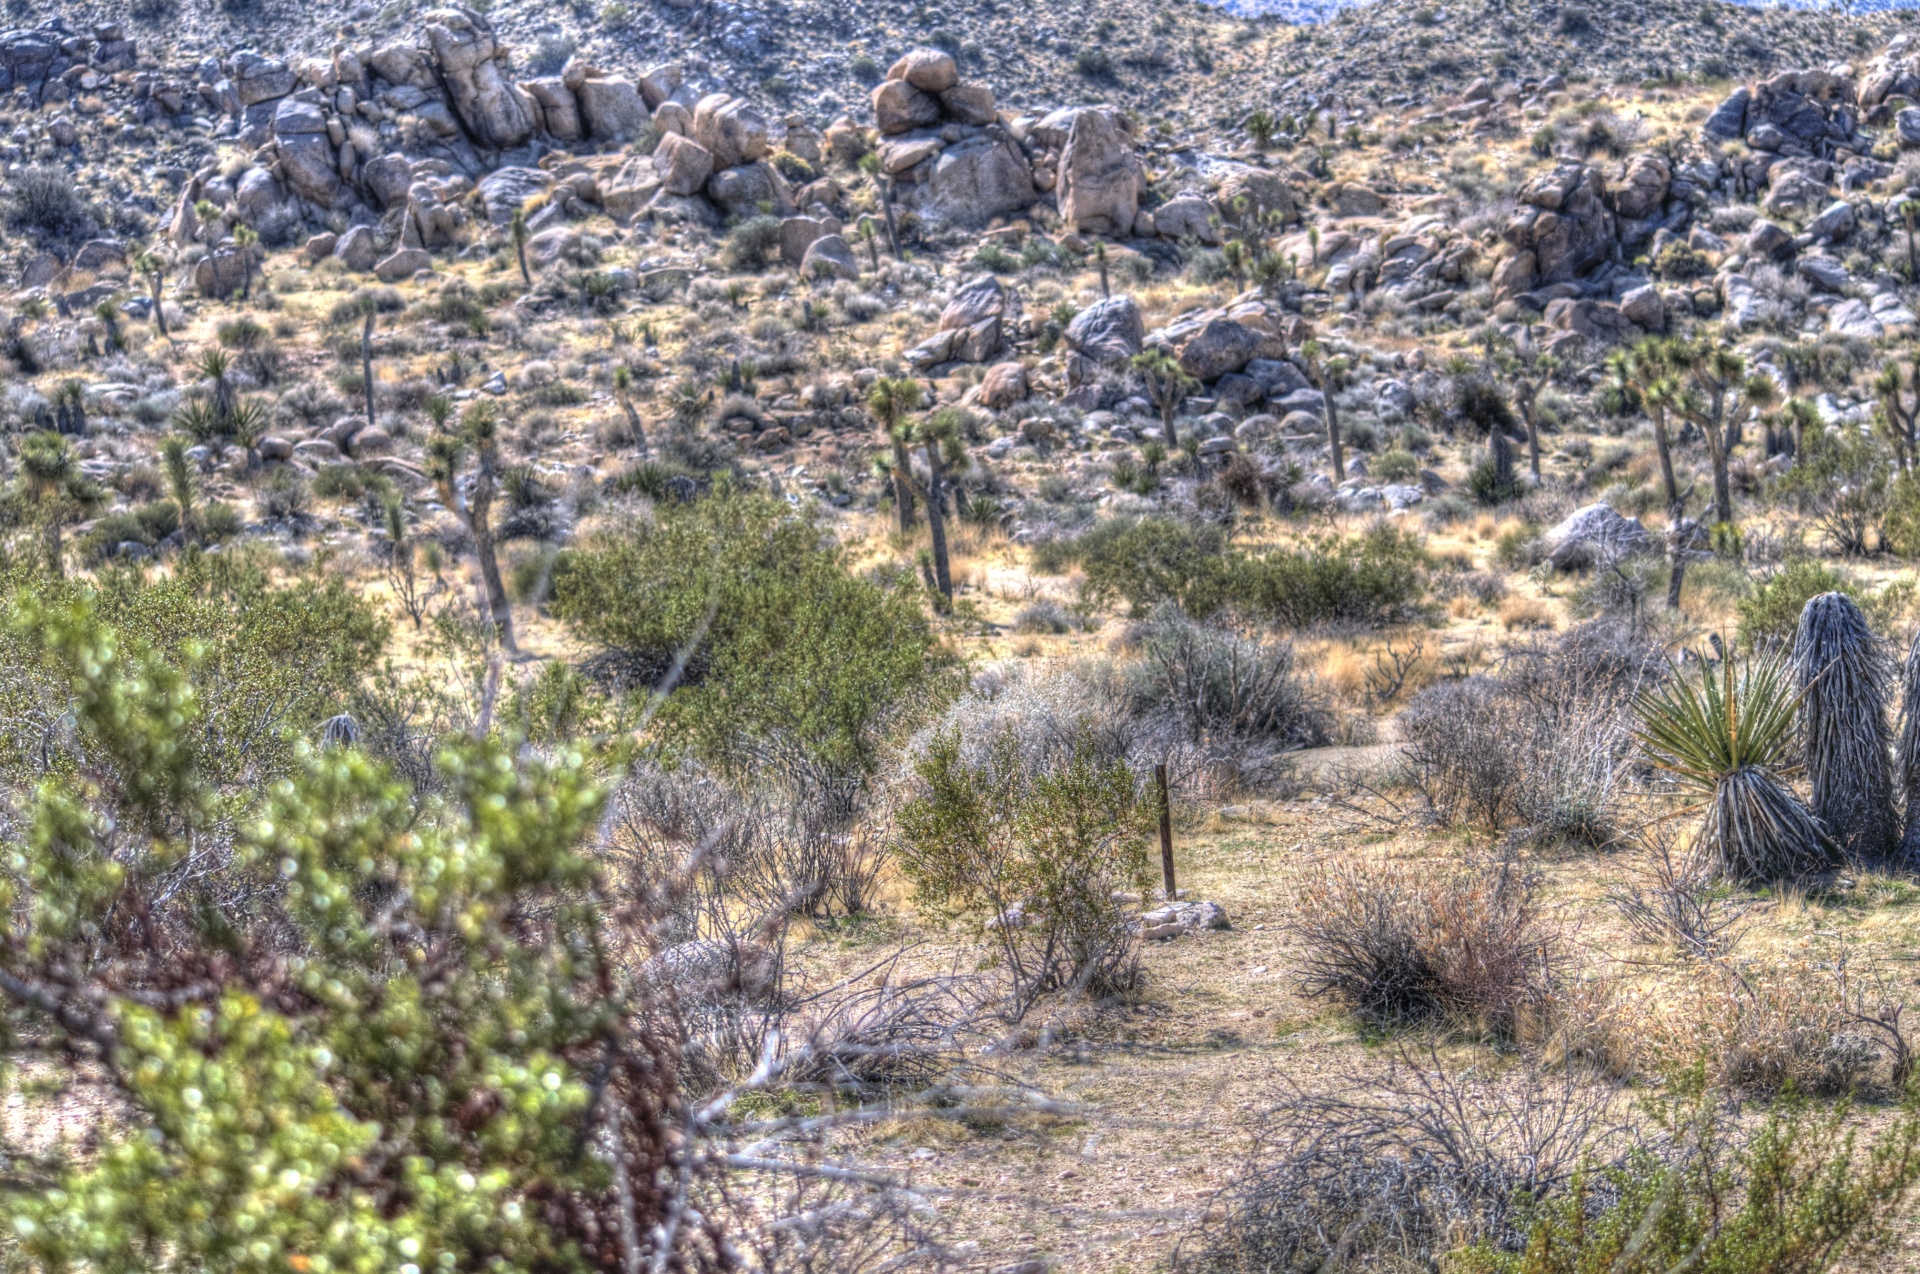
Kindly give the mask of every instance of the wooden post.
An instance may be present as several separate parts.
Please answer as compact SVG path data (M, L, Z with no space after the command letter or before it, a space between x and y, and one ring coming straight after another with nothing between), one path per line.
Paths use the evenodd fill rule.
M1167 901L1172 902L1176 897L1176 888L1167 768L1165 763L1156 764L1155 771L1159 797L1159 825L1165 894Z

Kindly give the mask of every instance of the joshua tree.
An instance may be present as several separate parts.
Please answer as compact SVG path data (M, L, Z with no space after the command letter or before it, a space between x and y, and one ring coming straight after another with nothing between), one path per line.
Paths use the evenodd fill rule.
M529 229L523 209L515 209L510 226L510 236L515 249L518 267L523 279L523 285L531 288L531 278L528 264L526 248L529 237Z
M1185 371L1170 352L1161 348L1153 348L1134 356L1130 366L1143 377L1150 398L1161 414L1164 444L1169 451L1177 450L1179 445L1175 420L1180 407L1190 392L1200 383Z
M229 374L231 365L227 356L221 349L211 348L202 352L195 364L195 369L211 386L211 402L213 411L223 418L231 415L236 405L236 396Z
M242 224L235 227L232 237L236 248L241 256L243 265L243 301L250 301L251 285L254 262L253 250L260 240L259 234L249 226Z
M1559 361L1554 356L1539 352L1523 354L1510 346L1499 354L1495 364L1512 385L1515 404L1525 429L1530 473L1536 486L1542 482L1540 437L1537 415L1537 399L1559 367Z
M427 606L443 587L436 561L430 562L434 583L422 592L418 569L422 547L410 534L404 502L397 493L390 493L382 503L382 522L386 537L382 558L384 572L389 583L416 630L420 629Z
M1664 491L1671 521L1683 515L1683 496L1678 486L1673 463L1668 414L1672 400L1679 392L1679 387L1669 374L1662 340L1647 338L1630 349L1609 356L1608 363L1616 389L1629 400L1645 410L1652 424Z
M459 430L437 433L428 446L428 470L444 506L453 512L473 537L490 616L503 650L517 658L510 603L498 565L490 513L498 477L498 415L492 403L484 401L472 403L462 415ZM457 479L460 470L470 453L475 463L470 493L463 499Z
M632 395L633 377L631 370L623 365L615 368L613 383L615 397L627 420L639 455L644 458L648 449L646 434L641 418L634 404Z
M1903 375L1901 365L1890 359L1875 379L1873 385L1881 412L1882 424L1894 445L1903 471L1911 471L1915 456L1916 442L1920 435L1920 377L1920 357L1916 357Z
M162 292L166 267L165 261L157 254L151 251L144 251L134 259L134 268L147 281L153 318L158 332L164 339L172 340L167 328Z
M1096 241L1094 248L1094 255L1103 299L1110 299L1110 291L1106 248L1104 242Z
M1916 220L1920 218L1920 201L1908 199L1902 201L1898 209L1905 229L1906 259L1909 283L1920 282L1920 262L1916 258L1915 236Z
M28 435L20 444L17 467L21 491L40 525L45 568L56 578L64 575L62 532L66 524L83 519L105 502L105 493L81 471L77 458L65 437L52 431Z
M1844 593L1828 592L1809 599L1800 618L1791 657L1799 685L1799 709L1806 766L1812 787L1811 809L1853 861L1876 865L1891 857L1900 838L1892 803L1890 762L1891 738L1886 713L1886 670L1875 638L1856 604Z
M873 220L869 217L863 217L859 223L858 236L868 249L871 271L877 274L879 269L878 250L877 244L878 236Z
M1833 862L1838 849L1821 825L1778 778L1776 769L1790 759L1798 701L1785 660L1777 651L1761 651L1738 665L1731 655L1715 666L1703 661L1697 675L1678 670L1669 682L1641 696L1635 705L1641 722L1635 737L1651 762L1706 797L1706 815L1697 843L1721 875L1748 883L1795 878Z
M899 431L908 415L920 408L924 396L920 383L911 377L882 377L874 382L867 397L868 410L888 438L892 449L891 476L895 497L898 529L903 536L911 531L914 517L913 479L907 438Z
M926 490L935 582L946 609L951 607L953 593L947 540L945 529L946 473L964 467L967 456L960 415L952 409L942 409L911 425L901 425L899 429L911 429L912 439L923 447L929 470L929 479Z
M1277 131L1277 125L1272 113L1263 108L1253 111L1245 122L1245 128L1249 136L1260 150L1264 151L1270 148Z
M1680 391L1670 398L1669 408L1701 429L1708 443L1713 475L1713 502L1708 519L1714 524L1732 527L1734 519L1729 463L1732 452L1739 444L1741 427L1750 410L1771 406L1777 394L1775 383L1764 375L1748 375L1745 359L1731 348L1709 339L1693 343L1674 341L1663 344L1664 357L1680 382Z
M105 329L107 349L117 352L125 349L124 335L120 326L120 312L111 300L104 300L94 307L94 313Z
M1330 355L1318 341L1309 341L1301 349L1301 360L1307 379L1322 395L1334 482L1337 486L1346 477L1341 431L1335 398L1338 391L1346 387L1350 381L1350 365L1346 356Z

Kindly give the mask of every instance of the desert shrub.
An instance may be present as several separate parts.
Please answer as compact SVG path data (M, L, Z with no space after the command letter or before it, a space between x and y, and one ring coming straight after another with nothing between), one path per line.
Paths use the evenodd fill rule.
M607 652L603 663L626 688L676 687L661 706L659 722L670 736L728 774L784 775L820 788L856 788L879 766L884 739L925 714L938 711L951 683L914 589L854 575L818 525L773 498L729 494L686 505L661 505L650 523L633 524L561 554L554 569L552 612L577 635Z
M1806 602L1819 594L1836 591L1852 595L1855 591L1837 571L1813 558L1794 558L1736 603L1739 638L1750 651L1791 642Z
M69 237L89 232L95 225L94 211L80 193L72 175L56 168L35 166L23 169L9 179L4 206L7 223L17 228L55 237Z
M1553 1077L1528 1067L1519 1075L1452 1068L1435 1056L1400 1054L1383 1074L1345 1075L1313 1092L1293 1091L1257 1122L1250 1162L1208 1212L1213 1218L1181 1243L1171 1266L1179 1274L1245 1274L1249 1271L1388 1271L1441 1269L1450 1250L1485 1237L1516 1239L1517 1208L1568 1190L1583 1166L1614 1161L1632 1145L1614 1111L1617 1091L1568 1069Z
M1061 635L1075 631L1084 626L1084 621L1059 603L1050 599L1041 599L1025 606L1015 615L1012 626L1016 633Z
M1420 870L1381 860L1328 855L1303 870L1287 924L1303 951L1298 970L1304 994L1337 1002L1365 1022L1382 1027L1444 1020L1484 1033L1507 1037L1540 1019L1562 960L1557 935L1541 912L1536 879L1510 860L1474 860Z
M897 815L899 859L923 903L974 919L994 936L1012 986L1012 1015L1019 1018L1045 993L1066 990L1098 998L1132 989L1138 979L1137 942L1126 908L1113 897L1116 889L1145 893L1152 875L1146 840L1154 812L1128 766L1104 759L1090 731L1082 731L1070 748L1036 764L1034 755L1011 729L990 742L982 761L970 764L957 731L942 730L929 739L913 766L913 781Z
M1837 552L1849 557L1865 557L1883 550L1888 544L1887 524L1896 500L1895 465L1891 451L1876 439L1852 429L1831 432L1817 427L1804 430L1805 448L1776 486L1780 494L1812 520Z
M536 41L527 63L529 73L535 77L557 75L568 60L576 51L576 42L572 36L563 32L548 31L541 34Z
M730 269L737 271L757 271L765 268L778 257L780 226L779 219L769 215L758 215L742 221L729 233L724 251L725 262Z
M164 652L147 643L137 607L167 594L144 589L124 622L109 626L83 602L25 600L11 610L7 654L56 682L70 726L48 742L53 764L7 796L21 816L7 831L5 1049L10 1064L42 1048L85 1054L113 1112L90 1123L99 1153L53 1163L3 1204L12 1260L43 1270L234 1269L266 1251L331 1269L396 1268L425 1253L488 1252L546 1268L573 1268L623 1226L666 1268L717 1269L721 1211L695 1193L712 1220L673 1237L676 1193L615 1183L668 1181L679 1171L673 1145L693 1128L676 1094L676 1052L645 986L612 971L604 954L649 923L636 905L613 909L591 889L602 797L571 752L547 763L498 742L455 740L443 755L444 792L427 808L355 748L329 748L291 759L271 723L244 720L192 688L221 680L203 661L243 658L234 639ZM223 748L263 747L289 764L227 769ZM276 652L290 680L300 676L298 647ZM579 1148L607 1144L617 1168ZM235 622L224 606L201 612L215 624Z
M1118 519L1097 524L1060 555L1081 564L1090 601L1126 600L1137 615L1171 601L1195 618L1207 619L1230 608L1267 623L1297 627L1334 622L1381 625L1404 621L1414 615L1422 593L1426 557L1416 537L1384 524L1356 537L1322 536L1295 548L1277 548L1258 555L1228 550L1225 535L1216 528L1164 519Z
M1664 1271L1682 1268L1724 1274L1814 1274L1834 1268L1879 1268L1894 1239L1894 1222L1920 1171L1920 1115L1911 1101L1863 1147L1847 1103L1821 1108L1794 1094L1777 1100L1752 1132L1743 1133L1715 1094L1693 1086L1650 1112L1665 1145L1637 1147L1612 1165L1586 1165L1567 1185L1533 1201L1523 1214L1524 1236L1519 1242L1485 1237L1449 1265L1467 1274L1586 1274L1590 1271Z
M1374 461L1373 472L1381 481L1391 483L1408 483L1418 478L1420 469L1419 460L1409 452L1397 446L1384 452Z
M1659 653L1646 639L1618 621L1596 620L1572 629L1560 640L1540 639L1516 649L1502 673L1439 683L1420 692L1401 715L1401 757L1407 776L1437 819L1495 829L1523 827L1547 838L1601 845L1612 838L1626 794L1634 696L1661 676Z
M1664 248L1654 263L1654 271L1658 277L1675 282L1684 282L1710 275L1713 271L1712 263L1705 254L1682 242L1674 242Z
M1261 746L1279 753L1327 743L1332 722L1324 702L1297 673L1292 645L1281 639L1249 637L1194 621L1169 606L1155 613L1139 635L1142 656L1130 679L1136 711L1163 713L1176 720L1191 742Z

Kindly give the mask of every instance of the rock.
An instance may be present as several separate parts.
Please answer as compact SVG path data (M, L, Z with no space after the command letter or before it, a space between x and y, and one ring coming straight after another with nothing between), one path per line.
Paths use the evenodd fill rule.
M580 255L582 243L579 232L565 226L554 226L534 234L527 242L528 257L535 267L543 269L557 262L565 260L576 260Z
M1639 220L1657 215L1664 205L1671 182L1671 171L1667 161L1655 154L1641 152L1628 159L1621 183L1611 189L1614 210L1621 218Z
M839 226L810 216L795 216L782 219L780 226L780 249L783 262L790 266L799 266L805 258L807 248L816 240L830 233L837 233Z
M727 216L749 215L769 206L776 214L792 210L792 200L786 184L771 164L761 161L715 171L706 184L707 197Z
M323 232L308 238L304 246L304 252L309 264L316 264L333 256L340 237L330 232Z
M540 123L548 135L560 141L576 141L584 136L579 100L572 89L560 77L544 77L522 82L520 87L537 108Z
M925 94L939 94L955 86L959 79L957 66L952 56L942 50L930 48L915 48L904 55L888 70L887 79L894 81L904 81Z
M672 134L691 137L694 129L693 113L688 107L676 100L661 103L653 112L653 126L663 134Z
M807 278L834 278L857 280L860 272L858 262L851 245L839 234L827 234L815 239L807 246L800 263L800 273Z
M1531 290L1537 279L1537 256L1530 248L1505 256L1496 266L1491 280L1497 299L1504 300Z
M661 303L687 290L691 280L690 271L679 267L663 267L641 273L637 279L637 289L640 295L650 302Z
M998 116L994 96L989 87L973 84L958 84L939 94L941 114L948 119L964 125L985 126L998 123Z
M1080 311L1069 323L1064 334L1068 346L1080 359L1099 367L1121 367L1143 349L1145 329L1139 308L1131 296L1117 296L1096 303Z
M937 124L940 116L939 101L903 80L889 79L877 86L872 93L872 105L880 133L894 135Z
M939 154L945 147L945 143L938 135L904 134L881 141L877 149L877 157L883 170L891 175L898 175Z
M1339 217L1360 217L1379 216L1385 209L1385 201L1382 196L1364 185L1342 184L1336 188L1331 201L1335 215Z
M1548 562L1557 569L1575 569L1604 565L1653 550L1657 539L1636 520L1626 518L1604 503L1596 503L1577 510L1541 537L1548 551Z
M1548 303L1544 315L1546 325L1557 330L1572 333L1587 341L1610 342L1626 337L1624 317L1617 305L1590 299L1558 298Z
M1895 118L1896 132L1903 146L1920 146L1920 107L1908 107L1899 111Z
M1236 162L1228 162L1217 167L1218 181L1213 202L1223 222L1238 222L1248 216L1264 219L1277 215L1282 223L1294 221L1298 215L1298 200L1281 175L1270 170Z
M976 390L975 399L981 406L994 410L1003 409L1026 399L1029 391L1025 368L1018 362L1005 362L993 365Z
M372 228L364 225L350 228L338 241L332 254L352 271L364 273L373 269L377 258L377 247L375 233Z
M241 177L235 191L233 209L241 221L255 227L271 223L275 218L284 214L285 196L279 183L267 169L255 166L248 169Z
M1228 373L1238 371L1261 352L1266 337L1257 330L1230 318L1217 317L1209 320L1187 339L1179 352L1179 364L1187 374L1202 382L1211 382Z
M1702 130L1708 137L1722 141L1740 140L1745 134L1748 108L1752 97L1752 91L1744 85L1739 87L1715 109L1704 124Z
M1827 324L1829 330L1849 337L1871 341L1881 339L1885 334L1885 328L1866 303L1858 299L1848 298L1835 305L1828 315Z
M385 430L376 426L362 429L356 432L351 440L350 447L351 454L356 458L363 458L384 455L393 449L393 439Z
M488 220L494 227L503 229L510 225L515 214L520 211L532 200L548 191L551 179L546 172L528 167L508 166L496 170L480 180L477 189Z
M280 138L327 133L325 116L317 105L294 98L287 98L280 101L273 116L272 128L275 136Z
M257 449L262 459L271 462L283 462L291 460L294 454L294 446L291 441L276 435L267 435L261 439Z
M1852 205L1841 199L1830 204L1806 226L1805 233L1817 240L1836 240L1845 237L1852 232L1855 222L1855 213Z
M665 190L676 195L692 195L704 187L713 171L713 157L707 149L690 138L669 133L661 139L652 155L652 165Z
M747 101L717 92L702 98L694 109L692 137L713 154L716 170L757 162L771 153L767 121Z
M1835 257L1809 252L1801 255L1795 263L1795 271L1826 292L1839 293L1852 279L1844 264Z
M1189 240L1211 245L1221 243L1221 230L1213 205L1197 195L1182 194L1153 210L1154 227L1160 236L1176 240Z
M1785 252L1793 243L1793 236L1790 231L1774 222L1764 219L1756 221L1750 228L1745 243L1745 251L1750 256L1760 258L1775 257Z
M1255 378L1239 373L1228 373L1219 378L1213 387L1212 396L1218 404L1244 408L1262 402L1267 396L1265 387Z
M426 250L418 248L403 248L377 263L374 268L375 275L384 282L392 283L409 278L419 271L432 269L432 257Z
M1869 303L1872 314L1887 333L1904 332L1916 326L1916 317L1900 300L1896 293L1886 292L1873 297Z
M298 135L279 138L277 146L281 167L291 193L322 207L330 207L341 192L338 160L335 150L324 133L316 135Z
M413 182L413 162L403 154L388 153L369 160L362 166L360 178L362 186L373 196L376 206L383 210L403 202ZM504 172L531 170L500 170ZM483 196L485 184L482 180Z
M244 285L248 271L247 260L242 252L229 248L218 248L196 263L193 276L195 289L202 297L219 299L241 289Z
M1663 298L1656 287L1649 285L1633 289L1622 295L1619 308L1621 316L1644 330L1657 332L1664 329L1666 324L1666 308Z
M242 50L234 55L232 63L232 79L235 93L244 107L284 97L293 91L297 82L296 76L285 61L267 57L251 50Z
M978 226L1001 214L1024 210L1033 204L1037 196L1027 156L1009 134L996 128L944 148L932 163L924 181L903 190L904 202L924 219L961 226Z
M1503 229L1504 238L1518 252L1531 252L1535 258L1537 282L1549 283L1568 282L1609 258L1615 242L1614 215L1606 208L1604 184L1597 173L1581 163L1561 163L1551 172L1526 183L1517 195L1522 207Z
M942 311L938 330L960 334L948 350L948 360L986 362L1001 350L1013 323L1019 319L1022 309L1018 294L1005 287L990 273L975 278L960 288Z
M641 136L651 124L651 115L634 82L616 78L589 78L582 83L576 93L581 123L587 136L598 141L626 142Z
M1226 912L1219 904L1209 901L1186 902L1172 902L1141 915L1141 936L1150 940L1161 939L1213 930L1226 930L1231 928Z
M1058 169L1057 201L1062 221L1069 229L1118 237L1129 233L1137 215L1139 194L1144 182L1144 170L1117 118L1103 108L1085 108L1074 114Z
M525 144L533 132L530 104L510 78L507 52L496 43L491 26L472 10L461 7L429 11L421 20L442 82L463 125L479 144L497 151Z
M684 78L679 64L661 64L650 68L640 74L637 83L644 102L650 110L657 112L681 86Z

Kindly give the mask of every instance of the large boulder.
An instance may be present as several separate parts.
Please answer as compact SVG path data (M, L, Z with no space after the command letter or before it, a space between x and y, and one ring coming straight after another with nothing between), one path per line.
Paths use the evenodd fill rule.
M1137 217L1139 195L1144 182L1144 170L1127 134L1113 114L1104 108L1086 108L1075 113L1061 156L1057 192L1061 220L1071 229L1112 236L1128 235Z
M897 81L904 81L922 92L937 95L955 86L959 81L958 69L953 56L941 50L932 48L915 48L904 55L888 70L887 79Z
M195 288L201 296L215 299L222 298L243 288L249 269L245 255L235 247L219 247L196 263L193 276Z
M243 106L251 106L285 97L293 91L297 82L295 74L285 61L250 50L243 50L234 54L231 65L231 77L235 92Z
M991 273L973 279L956 291L943 311L935 337L905 355L914 366L925 367L951 361L986 362L994 358L1011 337L1010 328L1019 319L1023 309L1018 294L1005 287Z
M1653 550L1656 540L1637 520L1626 518L1604 503L1596 503L1577 510L1543 536L1543 543L1548 551L1548 561L1557 569L1573 569L1607 565Z
M985 126L999 122L994 95L988 86L973 84L957 84L939 94L941 113L947 119L964 125Z
M938 99L915 88L904 80L889 79L875 88L871 97L877 126L882 134L893 135L931 126L940 121L940 105Z
M802 276L809 279L826 278L854 280L859 279L859 265L853 250L844 237L838 234L828 234L813 240L806 248L799 267Z
M578 141L583 135L579 100L572 89L560 77L543 77L522 82L520 86L537 109L540 124L547 134L560 141Z
M614 78L587 78L575 89L584 134L597 141L625 142L641 136L651 124L651 115L636 85L629 80Z
M791 193L784 180L770 164L760 161L718 170L710 177L706 186L707 197L727 216L749 215L766 209L778 214L792 211Z
M1190 240L1211 245L1220 244L1222 235L1218 216L1213 205L1196 194L1182 193L1153 210L1154 227L1160 236L1176 240Z
M702 190L713 171L713 157L709 151L694 140L683 136L669 134L662 137L652 156L652 164L664 188L671 194L685 196Z
M1607 209L1605 185L1598 173L1581 163L1565 162L1523 186L1518 195L1521 207L1505 227L1504 236L1516 253L1533 253L1537 282L1550 283L1569 282L1605 261L1613 252L1616 240L1614 215Z
M277 147L282 171L289 189L298 196L322 207L330 207L341 192L338 157L326 133L280 137Z
M283 214L285 207L285 194L280 184L267 169L256 166L248 168L237 183L232 207L239 219L250 226L257 227Z
M756 162L771 153L768 123L747 101L722 93L714 93L702 98L694 108L692 137L712 154L716 168L725 169Z
M1653 153L1638 153L1628 160L1620 181L1610 191L1614 210L1623 219L1640 220L1657 215L1664 205L1671 182L1671 170L1666 160Z
M403 203L413 182L413 162L405 155L396 152L374 157L361 166L360 183L373 198L377 207L383 209Z
M902 187L903 199L925 219L965 226L980 226L995 216L1029 208L1037 197L1030 166L1023 150L1005 130L995 127L939 150L936 156L920 164L910 176L920 178L916 183Z
M1752 98L1752 91L1743 85L1739 87L1713 111L1703 126L1703 131L1707 137L1720 141L1740 140L1745 135L1748 108Z
M383 282L391 283L410 278L419 271L432 269L432 257L426 250L416 247L401 248L374 266L376 276Z
M1282 222L1293 222L1298 216L1298 201L1292 189L1281 175L1271 170L1237 162L1227 162L1216 168L1217 183L1213 202L1224 223L1237 224L1250 217L1263 221L1276 214Z
M1100 301L1082 310L1069 322L1064 335L1070 350L1104 367L1123 365L1142 351L1145 334L1144 322L1138 306L1131 296L1117 296Z
M379 257L375 232L370 226L353 226L339 237L335 244L332 255L352 271L363 273L371 271Z
M480 180L477 189L489 223L502 229L511 224L514 215L534 199L548 192L551 179L545 171L526 167L511 166L498 169Z
M1198 381L1210 383L1229 373L1237 372L1262 353L1268 342L1267 335L1248 325L1224 316L1210 318L1180 346L1178 358L1182 370Z
M469 134L482 145L496 150L522 146L533 134L533 122L529 103L512 80L507 52L496 42L491 26L470 8L457 6L428 12L420 19L452 106Z

